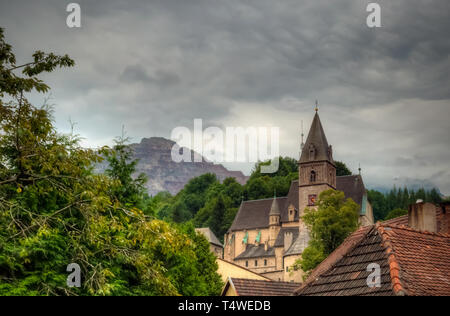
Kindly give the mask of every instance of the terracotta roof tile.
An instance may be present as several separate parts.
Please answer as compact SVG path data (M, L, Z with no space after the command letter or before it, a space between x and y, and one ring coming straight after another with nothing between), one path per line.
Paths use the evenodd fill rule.
M450 295L450 235L418 231L408 227L396 225L390 222L362 228L354 233L313 271L308 279L300 288L295 291L295 295ZM381 270L381 287L369 288L366 283L366 279L370 273L366 269L369 263L379 263Z
M230 278L238 295L241 296L290 296L296 288L298 288L300 284L299 283L285 282L270 281L258 280L245 279L235 278Z

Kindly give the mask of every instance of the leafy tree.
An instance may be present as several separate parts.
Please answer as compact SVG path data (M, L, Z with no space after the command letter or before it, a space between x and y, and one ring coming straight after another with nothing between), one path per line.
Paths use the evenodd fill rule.
M408 213L408 211L403 209L398 208L389 212L385 218L385 220L389 220L400 216L407 215Z
M335 161L336 171L336 176L343 176L352 175L352 173L346 165L346 164L340 161Z
M386 216L389 211L386 198L381 192L374 190L368 190L368 199L372 206L373 210L374 220L376 221L383 220Z
M417 191L412 190L405 187L402 189L398 189L395 187L385 194L375 190L368 190L368 198L373 208L374 219L377 221L386 219L388 215L391 211L399 209L406 210L410 204L416 203L417 199L422 199L423 201L437 204L442 201L442 198L436 187L428 191L422 188Z
M36 76L43 72L50 72L57 67L70 66L74 64L70 58L35 52L33 62L23 65L23 78L14 72L22 67L17 65L10 46L5 42L0 28L0 238L0 295L204 295L217 294L221 284L213 255L206 251L205 241L163 221L149 219L134 203L142 198L128 175L134 171L132 165L121 160L120 152L111 154L118 159L108 175L97 175L92 172L94 165L103 159L94 151L81 148L77 138L72 135L61 135L56 132L48 108L36 108L27 101L23 93L31 91L45 92L49 88ZM71 262L79 263L82 271L82 288L68 288L66 284L66 266ZM119 189L125 183L131 187ZM191 275L182 279L177 275ZM11 101L5 102L6 95Z
M303 271L308 273L341 244L347 236L357 229L359 216L359 206L351 199L346 199L343 192L330 189L322 192L319 196L317 203L318 207L317 210L306 208L305 214L302 218L306 224L310 232L311 239L301 258L295 264L296 267L301 267Z
M278 157L279 165L278 170L274 173L261 173L261 166L268 165L271 163L271 160L256 163L252 171L249 181L250 181L256 178L266 176L270 177L283 176L287 176L293 173L298 173L298 163L295 159L288 157Z
M147 181L146 175L142 173L135 178L133 176L138 160L132 160L133 153L131 148L126 145L128 139L123 135L120 137L115 139L115 145L112 150L105 148L101 151L105 154L108 163L108 167L105 171L106 175L115 180L117 185L113 186L111 192L115 199L127 206L139 206L140 208L144 208L144 198L146 194L146 189L145 184Z
M225 198L221 195L219 195L214 201L212 208L212 215L209 226L212 231L213 231L215 235L220 237L224 235L225 232L223 230L223 224L227 207L225 203Z

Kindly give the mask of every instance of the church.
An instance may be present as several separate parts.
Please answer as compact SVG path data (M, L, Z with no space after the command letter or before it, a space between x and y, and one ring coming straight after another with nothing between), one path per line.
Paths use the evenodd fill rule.
M302 282L303 272L290 269L296 260L300 258L303 251L308 245L309 233L301 218L304 214L305 208L317 208L315 202L321 192L325 190L332 189L343 191L346 197L354 200L360 207L360 225L365 226L374 224L372 208L367 198L367 193L361 175L336 176L336 168L333 158L332 146L328 144L326 136L316 106L316 112L305 143L302 148L298 165L299 179L292 182L287 196L256 200L243 201L230 228L224 236L224 259L239 265L275 281L281 281Z

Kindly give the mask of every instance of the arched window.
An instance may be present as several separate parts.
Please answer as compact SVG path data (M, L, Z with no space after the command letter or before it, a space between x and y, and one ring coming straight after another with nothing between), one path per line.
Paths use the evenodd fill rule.
M316 180L316 173L313 169L310 174L310 182L315 182Z

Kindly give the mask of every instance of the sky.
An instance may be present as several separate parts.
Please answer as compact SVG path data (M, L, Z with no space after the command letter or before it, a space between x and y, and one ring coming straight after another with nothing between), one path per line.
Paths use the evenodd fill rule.
M302 120L306 135L313 117L315 99L319 104L319 114L335 159L343 161L356 173L360 164L365 185L370 188L409 186L438 187L443 194L450 195L450 71L450 2L446 0L378 0L381 7L381 28L369 28L366 23L368 0L167 0L153 1L85 0L77 2L81 9L81 28L69 28L66 24L68 0L9 1L0 0L0 27L4 27L7 41L13 45L19 63L28 62L35 49L69 55L77 62L75 68L59 70L41 77L52 89L50 94L28 96L36 104L49 103L53 106L56 127L64 134L70 131L71 122L75 122L75 132L83 138L82 145L91 147L111 145L114 137L120 135L123 125L134 143L145 137L159 136L169 138L173 129L182 125L192 129L194 118L203 119L203 127L280 127L280 155L298 158ZM253 163L225 163L227 167L249 174Z

